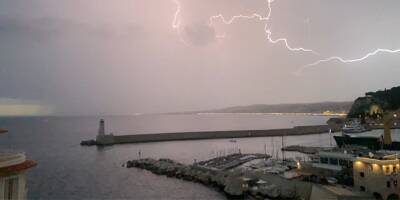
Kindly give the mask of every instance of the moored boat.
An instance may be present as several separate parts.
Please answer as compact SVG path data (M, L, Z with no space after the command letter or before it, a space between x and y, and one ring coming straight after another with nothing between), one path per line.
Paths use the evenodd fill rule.
M360 122L356 121L352 121L349 123L344 125L342 129L342 132L345 133L360 133L368 131L368 129L363 126Z

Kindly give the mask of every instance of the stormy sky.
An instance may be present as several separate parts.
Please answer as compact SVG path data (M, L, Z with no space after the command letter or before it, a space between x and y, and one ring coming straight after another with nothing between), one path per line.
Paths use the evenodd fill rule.
M228 19L237 14L250 15L257 13L264 16L268 13L267 1L263 0L121 0L114 1L95 0L0 0L0 115L15 114L39 115L43 114L62 115L127 114L200 110L239 105L353 100L365 92L399 85L400 53L380 53L360 62L346 63L335 61L327 62L299 71L307 64L333 56L340 56L347 59L358 58L378 48L400 49L400 18L399 14L400 2L396 0L375 1L371 0L308 0L304 1L276 0L272 3L271 18L267 21L252 19L239 19L228 26L217 19L210 25L210 16L222 14ZM284 43L270 44L264 29L267 23L273 39L286 38L292 47L302 47L315 50L318 54L287 49ZM174 18L179 7L180 13Z

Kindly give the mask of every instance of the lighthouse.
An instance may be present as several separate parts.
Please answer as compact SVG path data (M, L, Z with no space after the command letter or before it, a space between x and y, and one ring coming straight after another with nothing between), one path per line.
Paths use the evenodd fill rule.
M98 132L96 139L96 143L100 145L110 145L114 144L114 138L113 134L106 134L105 131L105 123L104 119L101 119L99 123L99 127Z
M98 132L98 137L104 136L105 134L105 128L104 119L101 119L100 122Z

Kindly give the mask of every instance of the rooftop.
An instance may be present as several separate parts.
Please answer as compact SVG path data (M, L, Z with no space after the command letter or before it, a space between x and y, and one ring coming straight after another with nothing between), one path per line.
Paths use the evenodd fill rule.
M35 162L30 160L26 160L26 158L25 153L17 153L4 152L0 153L0 176L8 176L8 175L20 172L35 166L36 164Z
M348 158L352 157L365 158L380 160L394 160L398 158L399 157L396 153L385 151L376 151L370 150L364 147L351 146L349 147L339 148L335 148L318 152L319 155L322 156L334 157L343 158Z

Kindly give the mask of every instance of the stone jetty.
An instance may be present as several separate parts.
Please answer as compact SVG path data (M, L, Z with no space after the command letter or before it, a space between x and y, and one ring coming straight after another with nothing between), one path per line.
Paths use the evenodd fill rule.
M307 192L311 191L311 186L307 183L295 180L288 180L277 175L270 174L257 170L244 170L240 165L259 159L269 159L265 155L259 154L234 154L228 156L216 158L206 161L195 163L191 165L187 165L168 159L160 159L158 160L149 158L127 161L126 168L136 168L148 170L157 175L162 175L199 183L216 188L223 192L229 197L252 197L258 199L263 199L267 198L274 199L291 199L299 197L304 197L309 195Z
M108 134L106 135L102 134L97 136L96 140L85 140L81 142L81 145L89 146L96 145L112 145L117 144L136 143L157 142L170 141L193 140L215 139L234 138L255 137L278 136L285 136L302 135L323 133L327 133L331 127L327 125L317 125L313 126L297 126L292 128L278 129L256 130L237 130L215 131L186 132L164 133L141 134L123 135L116 135Z

